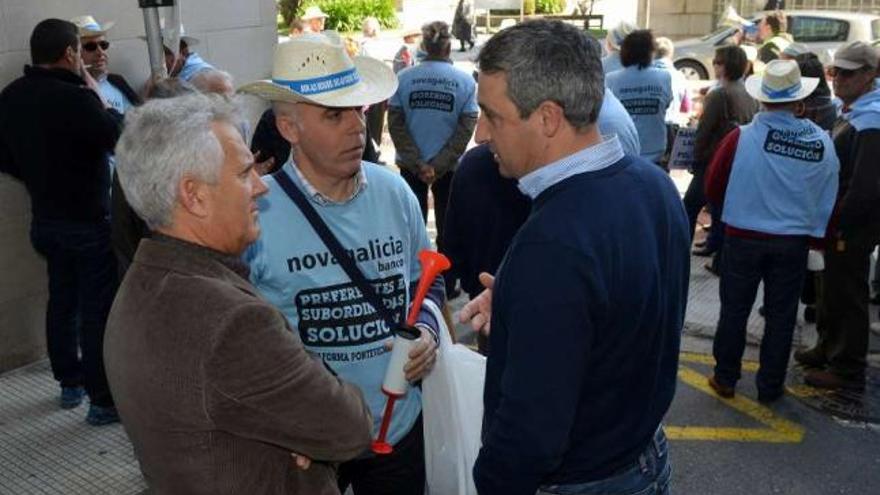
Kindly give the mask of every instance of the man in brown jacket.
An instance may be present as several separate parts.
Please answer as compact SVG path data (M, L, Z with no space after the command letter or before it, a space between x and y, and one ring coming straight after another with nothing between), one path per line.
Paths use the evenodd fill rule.
M120 415L153 494L338 494L333 463L351 459L369 448L372 420L359 389L334 377L320 362L309 356L281 313L262 299L247 278L247 268L238 257L259 235L256 199L267 191L254 168L253 157L236 129L236 109L223 99L199 94L168 100L154 100L130 113L116 153L120 182L132 206L156 234L141 243L112 308L105 343L106 370Z

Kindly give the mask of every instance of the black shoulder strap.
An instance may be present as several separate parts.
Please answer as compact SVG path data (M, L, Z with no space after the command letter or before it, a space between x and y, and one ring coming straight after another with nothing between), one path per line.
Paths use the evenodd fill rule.
M398 324L392 314L384 304L379 296L349 254L334 235L303 193L293 182L285 170L280 168L273 176L291 200L295 203L343 269L349 277L359 289L365 298L369 302L385 321L389 328L393 330Z

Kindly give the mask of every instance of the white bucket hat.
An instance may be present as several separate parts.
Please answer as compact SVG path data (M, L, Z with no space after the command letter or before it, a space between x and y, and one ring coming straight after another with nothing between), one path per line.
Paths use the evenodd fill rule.
M381 61L368 57L349 57L343 45L333 42L321 33L308 33L277 45L275 52L272 79L249 83L239 88L239 92L250 94L272 101L305 102L328 107L354 107L374 104L388 99L397 89L398 81L391 69Z
M109 21L102 25L97 22L93 16L89 15L73 17L70 22L76 25L78 29L78 33L80 37L89 37L105 35L116 23L112 21Z
M314 5L307 8L304 13L300 18L305 21L313 19L321 18L325 18L329 17L326 13L321 10L320 6Z
M784 103L802 100L811 94L819 84L819 78L802 77L797 63L792 60L773 60L767 64L761 76L755 75L751 76L746 80L745 87L750 96L761 102L768 103Z

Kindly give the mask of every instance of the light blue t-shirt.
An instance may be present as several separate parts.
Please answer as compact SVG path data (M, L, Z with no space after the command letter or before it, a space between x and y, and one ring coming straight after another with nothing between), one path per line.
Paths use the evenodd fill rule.
M626 155L636 156L640 156L640 143L638 133L634 123L632 119L624 107L611 91L606 89L598 117L597 122L599 129L601 135L609 135L616 134L620 143L620 145Z
M620 59L620 55L619 51L614 51L601 58L604 73L606 76L610 73L624 68Z
M479 110L476 101L476 85L472 76L444 61L426 60L415 66L404 70L398 74L399 86L396 92L389 101L389 105L400 108L405 116L407 130L420 152L420 159L426 162L434 158L452 136L457 126L461 114L477 114Z
M755 115L751 123L740 128L740 135L724 200L722 220L733 227L778 235L807 235L822 239L833 208L838 188L839 161L829 134L808 119L799 119L789 112L762 112Z
M214 66L203 60L198 53L192 52L187 58L178 75L179 78L185 81L190 82L193 77L200 71L208 69L214 69Z
M104 99L110 106L121 114L124 114L133 106L130 100L117 88L111 84L106 76L97 81L100 93Z
M876 89L859 97L852 105L849 112L842 114L858 132L871 129L880 129L880 89Z
M665 152L667 143L667 134L665 120L666 112L672 100L671 75L665 70L649 67L641 69L634 65L606 75L606 87L615 94L632 118L639 135L642 157L655 163L659 161Z
M343 379L358 386L362 391L373 416L375 434L379 428L386 399L380 388L391 356L383 347L392 337L391 330L366 300L326 247L299 209L272 177L265 177L269 192L259 199L261 236L243 255L251 270L250 279L263 295L285 315L309 352L321 358ZM362 163L366 185L348 202L323 204L311 199L316 210L342 245L353 254L359 268L375 287L387 306L401 321L409 304L410 285L416 283L421 273L417 253L430 245L417 200L401 177L385 168L368 162ZM387 439L394 444L410 431L421 410L421 396L418 388L411 387L407 394L396 403ZM282 169L302 191L307 191L289 160Z

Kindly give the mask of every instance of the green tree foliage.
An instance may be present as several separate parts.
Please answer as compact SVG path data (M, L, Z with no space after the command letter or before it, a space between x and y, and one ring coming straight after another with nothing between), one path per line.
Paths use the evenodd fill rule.
M305 0L299 5L298 14L302 13L308 6L317 5L329 16L326 22L326 28L341 32L360 31L364 18L371 16L376 17L383 28L394 28L398 23L395 10L394 0Z

